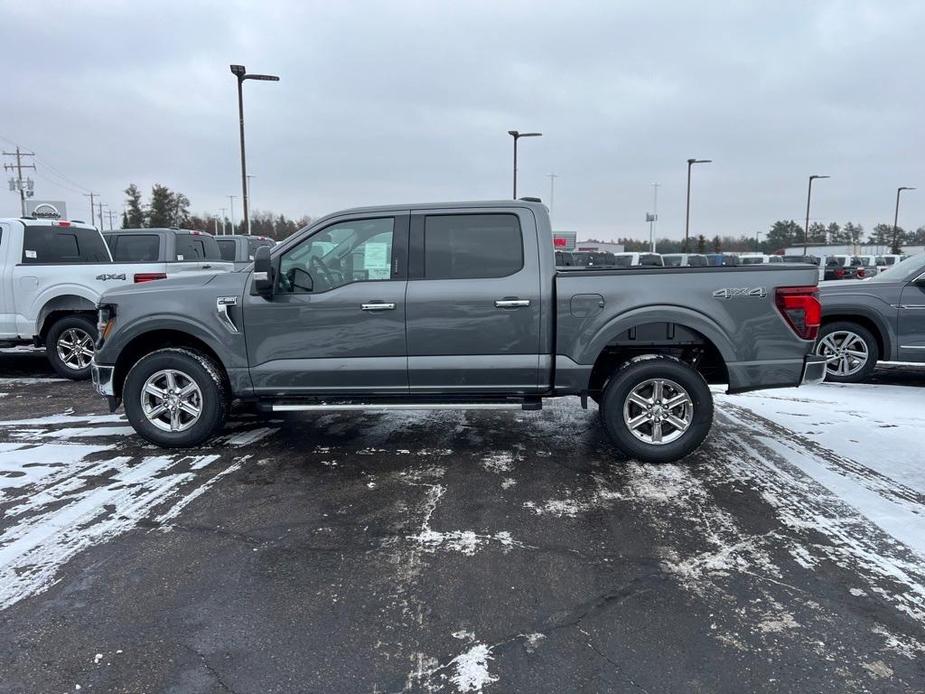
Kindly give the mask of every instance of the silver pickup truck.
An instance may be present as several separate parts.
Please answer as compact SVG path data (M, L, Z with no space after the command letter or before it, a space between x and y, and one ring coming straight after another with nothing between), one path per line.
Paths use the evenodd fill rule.
M92 370L96 387L114 409L123 401L128 419L140 436L165 447L200 445L222 426L232 399L253 401L264 411L330 411L359 409L496 408L540 409L545 398L574 395L597 402L604 425L620 450L642 461L675 461L697 448L708 434L714 413L709 383L728 384L729 393L822 381L826 362L812 353L820 319L816 267L793 265L682 268L636 267L621 269L556 271L548 209L537 201L507 201L370 207L339 212L319 220L276 247L258 249L253 267L237 272L162 281L105 293L99 308L100 338Z

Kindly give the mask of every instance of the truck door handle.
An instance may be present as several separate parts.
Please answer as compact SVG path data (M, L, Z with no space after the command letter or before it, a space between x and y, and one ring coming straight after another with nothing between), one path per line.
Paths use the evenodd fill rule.
M393 310L397 307L395 303L372 302L370 303L365 303L361 305L361 310L366 311L376 311Z
M494 303L497 308L509 308L526 307L530 305L530 300L512 299L505 299L501 300L496 300Z

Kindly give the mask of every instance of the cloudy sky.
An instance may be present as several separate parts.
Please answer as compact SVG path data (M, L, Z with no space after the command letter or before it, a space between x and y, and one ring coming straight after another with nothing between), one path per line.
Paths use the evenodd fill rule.
M823 222L853 220L866 226L891 220L896 186L920 186L904 198L900 223L910 229L925 224L925 2L918 0L755 2L624 1L312 2L157 2L0 0L3 149L18 143L37 152L36 198L67 200L71 217L88 217L83 191L99 192L112 208L122 210L122 190L132 181L147 190L155 181L188 194L194 211L217 213L240 188L235 82L228 63L282 76L280 83L245 83L248 160L254 208L299 216L364 204L509 197L511 189L511 129L543 131L543 138L521 141L519 194L549 197L549 172L557 173L553 226L603 238L648 235L643 215L652 208L652 182L659 182L660 236L682 236L687 157L714 159L694 170L691 234L751 234L779 218L804 219L807 175L832 175L814 187L813 218ZM0 215L18 214L18 198L3 185Z

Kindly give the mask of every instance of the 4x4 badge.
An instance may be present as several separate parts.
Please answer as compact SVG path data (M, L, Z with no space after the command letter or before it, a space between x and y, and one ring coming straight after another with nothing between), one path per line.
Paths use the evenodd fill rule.
M746 287L744 288L724 288L716 290L712 293L713 298L727 300L735 298L762 298L767 296L767 290L762 287L758 287L750 288Z

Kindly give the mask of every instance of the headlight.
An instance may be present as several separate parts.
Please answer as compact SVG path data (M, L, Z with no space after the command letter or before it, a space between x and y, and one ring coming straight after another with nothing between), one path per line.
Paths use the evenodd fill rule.
M98 320L97 324L98 338L98 344L102 344L105 339L107 339L115 324L116 306L111 304L106 304L98 307Z

